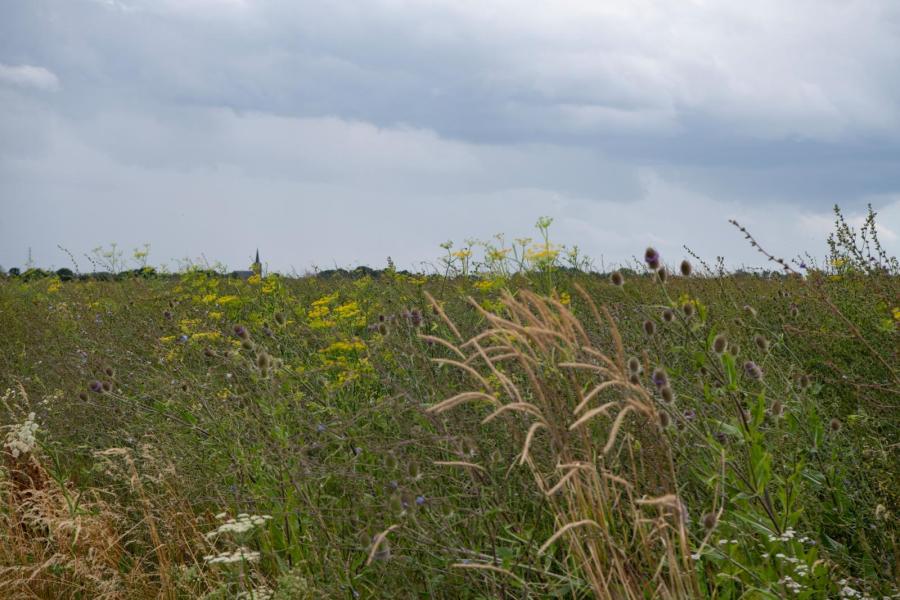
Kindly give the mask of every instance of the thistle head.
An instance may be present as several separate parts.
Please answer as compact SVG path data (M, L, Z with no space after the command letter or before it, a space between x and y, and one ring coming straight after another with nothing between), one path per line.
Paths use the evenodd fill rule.
M695 311L695 307L694 302L690 301L685 301L682 306L682 310L686 317L691 318Z
M754 342L759 349L764 352L768 351L769 347L769 342L764 336L760 334L756 334L754 337Z
M90 390L95 393L102 393L103 389L103 383L97 380L92 380L88 386Z
M644 331L646 335L650 336L654 335L656 330L656 326L653 321L648 319L644 321L643 326Z
M662 265L657 271L657 276L660 282L662 283L666 283L668 277L666 268Z
M712 530L716 525L718 520L717 516L713 511L704 515L702 519L703 526L707 530Z
M673 310L667 307L662 313L662 317L665 322L670 323L674 320L675 314Z
M692 266L689 261L685 259L680 264L680 270L681 274L685 277L689 277L692 273Z
M833 432L837 432L842 428L842 424L841 421L836 418L832 418L829 425L829 429Z
M239 339L244 340L249 340L249 333L246 328L242 325L235 325L233 329L234 333Z

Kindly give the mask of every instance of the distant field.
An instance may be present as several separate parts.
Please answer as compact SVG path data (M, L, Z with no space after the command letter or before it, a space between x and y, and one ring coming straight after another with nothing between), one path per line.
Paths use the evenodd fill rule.
M5 427L0 497L0 597L19 598L808 598L897 597L900 466L900 281L894 264L838 239L826 267L794 267L799 275L732 275L662 257L671 270L661 279L651 254L645 268L615 277L566 269L556 254L533 252L525 269L470 268L448 250L448 276L395 273L294 279L258 274L244 280L193 270L168 278L132 276L118 281L61 281L57 276L0 279L0 423Z

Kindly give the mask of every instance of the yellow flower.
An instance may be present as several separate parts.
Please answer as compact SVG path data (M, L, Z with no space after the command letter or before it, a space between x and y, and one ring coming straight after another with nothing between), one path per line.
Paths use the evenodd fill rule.
M205 304L210 304L216 302L217 298L216 294L208 294L203 297L202 296L201 302Z
M346 320L351 319L361 314L361 312L356 301L352 301L335 308L334 313L338 318Z
M892 313L894 320L899 321L900 321L900 307L895 307L892 309Z
M571 297L569 293L565 291L560 294L560 302L564 305L568 306L571 302Z
M209 313L208 314L209 318L213 319L214 320L219 320L223 318L223 312L213 311Z
M235 295L228 295L224 296L219 296L216 302L219 306L225 306L240 303L240 298Z
M331 312L329 307L324 305L316 306L314 302L314 308L307 313L307 317L310 319L320 319L326 316Z
M832 266L839 268L845 265L846 263L846 259L842 258L837 258L833 260L832 261Z
M61 282L58 280L54 280L48 287L47 292L52 294L56 293L60 290L61 286Z
M171 336L164 336L159 338L159 342L166 344L173 342L176 338L177 337L173 335Z
M452 256L458 258L462 259L466 259L470 257L472 253L470 249L464 249L453 253Z
M191 338L193 340L216 340L220 339L221 335L219 332L199 332L192 335Z
M492 290L498 283L494 280L489 279L486 279L478 281L473 285L479 290L485 292Z
M196 328L200 323L199 319L182 319L179 324L180 329L185 333L190 333L192 329Z
M260 275L258 274L254 274L247 279L248 284L253 285L257 285L261 284L262 280Z

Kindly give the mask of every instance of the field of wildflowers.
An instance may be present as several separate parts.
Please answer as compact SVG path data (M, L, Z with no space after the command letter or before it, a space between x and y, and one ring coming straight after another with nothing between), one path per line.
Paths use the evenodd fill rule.
M143 262L126 277L80 278L29 272L0 279L0 466L0 598L609 598L899 598L898 509L900 505L900 267L879 246L873 216L856 232L837 213L827 261L770 257L773 273L732 273L689 254L672 258L647 248L641 264L599 275L581 253L552 243L549 218L537 222L538 238L447 244L437 273L425 275L388 270L287 278L258 271L245 280L190 266L174 276L158 276ZM764 245L735 222L736 232L767 256Z

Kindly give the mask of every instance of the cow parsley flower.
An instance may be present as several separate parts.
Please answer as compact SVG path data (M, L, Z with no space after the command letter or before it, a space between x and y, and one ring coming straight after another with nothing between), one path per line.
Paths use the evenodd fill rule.
M35 412L31 412L23 423L12 428L7 435L4 446L14 458L31 453L37 444L35 434L38 428Z

